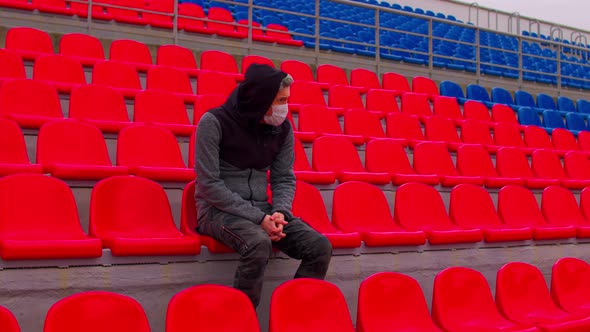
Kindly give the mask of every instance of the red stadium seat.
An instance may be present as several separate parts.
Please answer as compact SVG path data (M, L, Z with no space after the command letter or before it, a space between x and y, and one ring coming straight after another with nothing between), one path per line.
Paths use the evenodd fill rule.
M190 136L196 128L190 122L185 106L181 97L165 91L148 90L138 93L135 100L134 117L133 121L154 125L165 128L169 130L176 135L183 136Z
M295 194L292 208L293 214L299 217L313 228L328 238L334 248L353 248L360 247L361 243L361 235L357 232L343 232L334 227L329 220L323 200L319 191L312 185L297 180Z
M493 124L490 112L486 105L481 102L473 100L469 100L464 103L463 108L464 119L471 119L483 122L489 125Z
M461 125L461 139L464 143L469 144L474 144L482 146L491 153L496 153L500 147L496 145L491 135L490 131L490 127L484 123L473 119L469 119L464 121Z
M349 86L349 81L347 76L344 70L340 67L334 65L328 64L322 64L317 67L317 82L327 84L331 87L336 85ZM359 88L355 88L360 92L366 92L364 88Z
M29 159L23 134L20 128L15 122L5 119L0 118L0 177L12 174L21 173L42 173L42 169L41 165L33 164L30 163Z
M114 256L148 256L171 255L197 255L200 251L199 237L184 235L175 226L167 196L164 190L159 184L144 178L127 176L117 176L100 181L93 189L90 201L90 215L89 232L93 236L101 239L104 248L109 248Z
M4 49L0 49L0 83L8 79L26 79L26 74L24 65L22 60L18 54L12 51Z
M54 178L38 174L16 174L0 178L0 257L4 260L36 260L40 259L93 258L100 257L102 253L100 240L88 237L82 230L73 193L66 183Z
M383 81L382 83L383 89L394 92L398 95L400 95L411 92L410 86L406 77L400 74L392 72L388 72L383 74Z
M552 300L543 275L539 269L531 265L514 261L505 265L498 271L496 281L496 303L499 310L506 318L519 323L536 326L543 331L584 331L590 329L590 319L583 315L570 314L558 308Z
M358 332L385 331L393 331L408 332L412 331L431 332L443 332L432 321L421 287L413 278L402 274L390 272L381 272L373 275L365 279L361 284L359 290L356 328Z
M306 133L305 136L294 134L304 142L312 142L319 136L331 136L343 138L357 145L361 145L365 143L365 138L360 135L344 135L335 111L332 109L317 105L304 105L299 112L299 131Z
M447 331L509 331L536 332L540 330L525 323L521 324L509 321L500 314L496 306L486 279L480 272L462 267L452 267L444 270L437 275L434 281L432 315L435 322Z
M4 7L13 8L24 10L31 10L31 11L35 9L35 6L31 3L26 0L1 0L0 2L0 6Z
M498 214L504 223L512 227L529 227L533 229L533 238L537 240L562 239L576 237L576 228L572 226L561 227L549 225L541 213L537 202L533 194L528 190L522 187L510 185L500 189L498 196Z
M578 133L578 143L582 151L589 152L590 150L590 132L582 131Z
M151 0L146 2L145 9L156 13L152 13L144 12L141 14L143 20L146 20L149 25L160 28L169 29L173 29L173 18L172 14L174 13L174 0Z
M369 142L366 147L365 160L367 171L379 173L389 173L394 185L400 185L409 182L419 182L431 185L437 185L439 182L439 177L433 174L429 175L417 175L411 166L405 151L404 146L400 141L393 139L382 139Z
M564 155L569 151L561 150L555 150L550 138L548 133L543 128L535 126L526 126L524 130L524 140L527 146L527 147L535 149L547 149L552 150L560 156Z
M401 112L408 114L418 116L423 120L433 115L427 96L421 94L411 93L407 93L401 96Z
M501 177L496 170L488 153L482 146L474 145L464 145L459 148L457 154L457 168L460 173L465 176L479 176L483 177L486 187L491 188L499 188L508 185L524 185L524 181L519 178L513 178Z
M199 330L211 332L215 331L222 332L236 331L253 332L260 332L259 324L254 308L246 295L242 292L236 289L220 285L205 284L189 288L182 291L173 296L168 305L166 317L166 332L187 332L195 329L195 321L199 322ZM227 312L227 308L232 308L233 314L228 317Z
M561 128L553 128L551 135L551 140L554 148L558 150L578 151L580 148L573 133L567 129Z
M590 315L590 283L588 283L590 276L590 265L585 261L575 258L566 257L558 260L553 266L551 280L551 293L553 301L562 309L573 314Z
M43 31L26 27L16 27L8 30L6 35L5 48L18 54L25 60L35 60L37 56L41 55L52 54L54 53L53 43L49 34Z
M174 135L169 131L161 127L137 125L125 128L120 132L117 143L117 165L128 166L131 174L157 181L162 181L189 182L195 179L195 174L193 169L187 168L183 160L178 144Z
M197 94L202 95L217 94L222 95L225 97L229 97L229 96L237 86L235 79L231 76L222 73L214 72L204 72L199 75L197 85Z
M298 112L302 106L307 105L317 105L327 107L326 101L322 92L321 87L316 84L312 82L296 81L290 86L289 110L292 112ZM345 110L341 108L330 108L340 115L345 114Z
M525 144L521 135L521 126L509 123L498 123L493 127L494 133L494 140L497 146L514 147L518 148L528 155L529 155L535 150L531 148L527 148Z
M197 64L194 56L191 50L177 45L161 45L158 49L156 62L158 66L162 66L171 67L182 70L192 77L196 77L201 71L197 68ZM178 6L188 5L192 5L194 4L184 3Z
M178 15L185 16L184 18L179 16L178 21L178 29L183 30L190 32L205 34L215 34L216 30L205 25L205 22L208 21L207 17L204 12L202 7L196 4L192 3L180 3L178 6Z
M382 112L384 116L388 115L390 113L396 113L400 112L397 101L397 98L395 93L391 91L379 89L372 89L367 92L366 97L366 109L370 111L377 112Z
M39 131L37 145L37 162L43 165L44 171L57 178L72 180L98 180L112 176L129 174L127 167L113 166L108 154L106 143L99 129L89 124L73 120L63 120L44 124Z
M363 109L350 109L344 116L344 133L347 135L358 135L363 136L366 142L376 139L385 137L385 132L378 116Z
M153 65L151 54L149 48L143 43L132 40L114 40L110 46L110 55L109 57L110 61L122 62L130 65L136 68L138 71L147 72Z
M424 232L420 230L407 231L398 226L392 217L388 202L385 196L379 188L367 183L353 181L338 186L334 192L332 218L334 224L337 228L347 232L358 232L367 247L391 246L422 245L426 243L426 236ZM364 206L371 206L371 209L365 209Z
M360 68L356 68L351 71L350 82L351 86L361 87L367 90L374 89L380 89L382 88L379 82L379 79L376 74L372 71L366 69Z
M197 96L194 94L192 85L188 76L185 72L180 69L169 67L155 66L150 68L147 74L147 81L146 86L148 90L159 90L171 92L182 97L185 102L194 102Z
M132 124L129 119L123 95L113 89L103 86L90 84L81 86L73 89L70 97L69 110L69 117L90 123L106 133L117 133L123 128Z
M425 77L419 76L415 76L412 80L412 92L417 93L428 95L429 99L433 100L440 95L439 90L436 84L432 79Z
M200 58L201 70L205 71L214 71L223 73L232 77L237 81L241 81L244 79L244 75L238 72L238 67L236 62L232 55L225 52L213 50L207 50L202 52Z
M577 230L577 238L586 238L590 237L590 223L584 218L573 194L567 189L557 186L549 186L543 192L542 197L541 210L546 220L551 224L557 226L574 226Z
M461 146L464 145L460 138L455 125L453 121L449 119L436 116L430 116L424 121L425 133L427 140L431 141L442 142L447 145L450 150L455 151Z
M60 101L56 89L52 86L45 83L32 80L12 80L3 83L0 93L0 115L15 121L21 128L38 128L44 123L63 118Z
M502 122L515 124L518 125L519 123L516 114L512 108L506 105L498 104L494 104L492 108L492 121L496 123L502 123Z
M208 20L207 27L214 30L216 34L220 36L234 38L243 39L247 38L247 33L241 32L236 31L236 23L230 11L223 8L211 7L208 11ZM219 23L214 21L226 22L224 23Z
M293 169L294 167L294 173L298 181L301 181L316 184L332 184L336 181L336 177L334 172L330 171L322 172L317 172L312 169L310 165L306 154L303 146L299 140L295 138L294 149L295 159Z
M533 189L542 189L548 186L555 185L559 185L559 180L551 178L537 178L533 172L523 151L517 148L511 147L504 147L499 149L496 155L496 167L499 174L504 177L513 178L522 178L526 187Z
M84 292L68 296L55 303L48 311L45 321L44 332L82 331L95 332L107 330L113 332L121 332L125 331L132 332L150 332L149 322L143 309L137 301L127 296L114 293L99 291L92 291L90 292Z
M484 179L480 176L462 176L455 167L447 149L445 144L437 142L425 142L419 144L414 147L414 158L413 167L418 174L433 175L431 174L438 175L443 186L452 187L461 183L466 183L480 186L484 184Z
M134 9L126 9L110 7L108 9L108 13L112 15L115 21L125 23L137 25L146 25L150 22L140 18L138 10L145 10L145 2L141 0L117 0L116 5Z
M299 81L306 82L316 85L320 87L324 90L328 90L330 88L330 84L326 83L318 82L314 79L310 66L300 61L294 60L286 60L281 63L280 70L292 76L295 81Z
M252 40L270 43L274 43L278 41L276 37L271 37L264 33L261 28L261 24L255 21L252 21ZM246 19L242 19L238 21L237 31L239 32L249 34L249 21Z
M455 123L460 124L462 123L464 119L460 108L456 98L452 97L438 96L434 98L433 107L434 115L435 115L451 119L455 121Z
M564 167L567 174L570 178L577 180L590 180L590 161L587 154L583 152L579 151L572 151L567 153L564 157Z
M12 313L7 309L3 307L0 306L0 329L5 332L21 332L19 325L16 319Z
M142 89L138 75L135 69L131 65L124 63L112 61L103 61L95 64L92 75L92 83L94 84L106 86L110 87L122 93L126 98L134 98L137 93Z
M193 124L197 126L203 114L212 109L220 106L224 104L227 98L222 95L213 94L209 95L201 95L196 98L194 106L193 117Z
M96 62L105 60L104 48L98 38L86 34L70 33L62 36L59 43L59 54L70 57L80 62L84 66L93 66Z
M272 23L267 25L266 35L273 38L276 38L278 44L286 45L291 46L299 46L297 47L303 46L303 42L300 40L294 40L288 32L288 28L284 26L279 24L274 24ZM277 31L271 31L273 30L279 30Z
M341 109L344 111L339 113L340 115L344 114L350 109L357 109L366 110L364 105L359 91L353 87L337 85L330 87L329 91L328 96L329 107ZM383 112L375 112L373 113L381 118L384 116Z
M562 186L571 189L582 189L590 185L590 180L574 179L567 176L561 164L561 162L557 154L553 150L539 149L534 152L532 156L532 168L538 178L542 178L559 180Z
M94 3L92 7L92 11L91 15L93 20L103 20L110 21L114 19L113 15L107 12L107 8L101 4L106 4L110 2L109 0L101 0L98 4ZM70 2L69 4L72 9L76 11L77 15L82 18L88 18L88 5L87 0L83 0L80 2Z
M396 192L394 207L394 215L395 221L405 229L409 231L424 231L430 244L472 243L482 241L483 237L481 229L461 229L452 223L445 209L444 203L437 190L430 186L419 183L408 183L399 187Z
M241 73L244 74L249 66L254 63L261 64L265 64L274 68L275 66L273 62L269 59L265 57L257 55L248 55L244 57L243 56L241 63Z
M386 136L390 138L406 140L411 147L415 147L419 143L426 141L420 125L419 118L405 113L391 113L386 118Z
M465 184L460 184L452 189L450 201L449 214L454 223L460 227L466 229L481 229L486 242L517 241L529 240L532 239L532 230L527 227L523 227L515 228L502 223L496 212L491 198L487 190L476 186Z
M69 93L74 88L80 85L85 85L86 81L84 71L81 64L76 60L65 56L57 55L44 55L36 58L33 76L34 80L47 82L54 85L60 93Z
M296 331L317 332L355 332L345 299L338 287L325 281L313 279L302 278L285 282L275 289L271 298L269 332L292 332Z
M371 173L366 171L362 164L357 151L353 144L348 140L338 137L320 137L313 142L313 149L312 164L314 169L321 172L331 171L335 173L339 182L355 181L359 181L377 184L386 184L391 181L389 173Z
M62 15L68 15L72 16L79 13L76 8L68 7L65 0L33 0L32 3L40 12Z

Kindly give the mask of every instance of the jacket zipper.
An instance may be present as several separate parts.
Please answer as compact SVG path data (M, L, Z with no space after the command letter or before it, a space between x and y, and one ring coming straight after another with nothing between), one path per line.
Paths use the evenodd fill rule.
M249 197L250 199L248 200L252 200L253 192L250 184L252 173L252 169L250 169L250 171L248 179L248 185L250 193L250 197Z
M243 239L233 232L228 229L224 226L222 226L222 230L224 231L234 238L238 240L239 242L243 244L245 250L249 249L247 244Z

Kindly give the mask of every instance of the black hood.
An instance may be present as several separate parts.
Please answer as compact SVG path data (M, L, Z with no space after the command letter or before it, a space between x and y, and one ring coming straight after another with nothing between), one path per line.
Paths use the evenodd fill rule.
M239 84L237 88L230 95L223 107L232 113L232 117L240 123L240 125L249 129L254 129L258 127L265 114L271 106L279 90L280 84L287 74L270 66L261 64L252 64L248 68L245 74L245 80Z

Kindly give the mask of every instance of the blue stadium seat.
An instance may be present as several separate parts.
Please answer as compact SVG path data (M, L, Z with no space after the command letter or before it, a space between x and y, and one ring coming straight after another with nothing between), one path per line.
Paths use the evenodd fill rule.
M523 90L519 90L515 92L515 100L516 104L520 107L527 107L541 114L543 110L539 109L536 104L533 96L529 93Z
M518 109L510 92L507 90L503 88L499 87L496 87L492 88L491 93L492 102L507 105L516 110Z
M467 100L468 99L479 101L483 103L489 108L490 108L494 105L493 104L490 99L489 95L486 89L483 87L479 85L473 84L469 84L466 89L467 96Z
M537 95L537 104L539 108L550 110L557 110L557 106L553 97L547 94L541 93Z
M576 108L574 103L573 100L567 97L563 96L559 96L558 99L558 107L560 111L565 112L576 112Z
M582 99L578 99L576 103L578 112L581 113L590 115L590 101L589 101Z
M442 81L440 84L440 93L442 96L453 97L457 98L457 100L460 104L464 104L467 99L466 99L462 89L460 85L452 81Z
M560 128L567 129L564 120L562 113L558 111L549 110L545 110L543 113L543 118L544 126L549 133L552 129L556 128Z
M566 114L566 116L567 128L572 132L575 134L579 133L581 131L589 131L589 128L583 115L576 113L570 112Z
M518 119L521 125L532 125L536 126L543 127L543 125L540 118L536 111L529 107L520 107L518 111Z

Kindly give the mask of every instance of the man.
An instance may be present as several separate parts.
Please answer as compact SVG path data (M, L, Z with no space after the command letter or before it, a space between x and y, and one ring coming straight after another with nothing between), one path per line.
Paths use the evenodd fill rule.
M232 248L241 256L235 275L234 287L243 291L250 299L255 307L259 304L265 270L273 246L284 252L291 257L302 261L294 277L324 278L330 262L332 247L327 239L290 212L295 189L295 178L292 168L294 160L294 137L290 122L285 120L288 112L287 101L293 79L288 75L267 65L252 64L247 70L244 81L233 91L223 106L215 108L204 114L199 123L196 133L195 156L195 170L197 175L195 196L198 213L198 233L210 236ZM272 206L268 201L267 191L268 183L267 171L270 171L270 183L272 194Z

